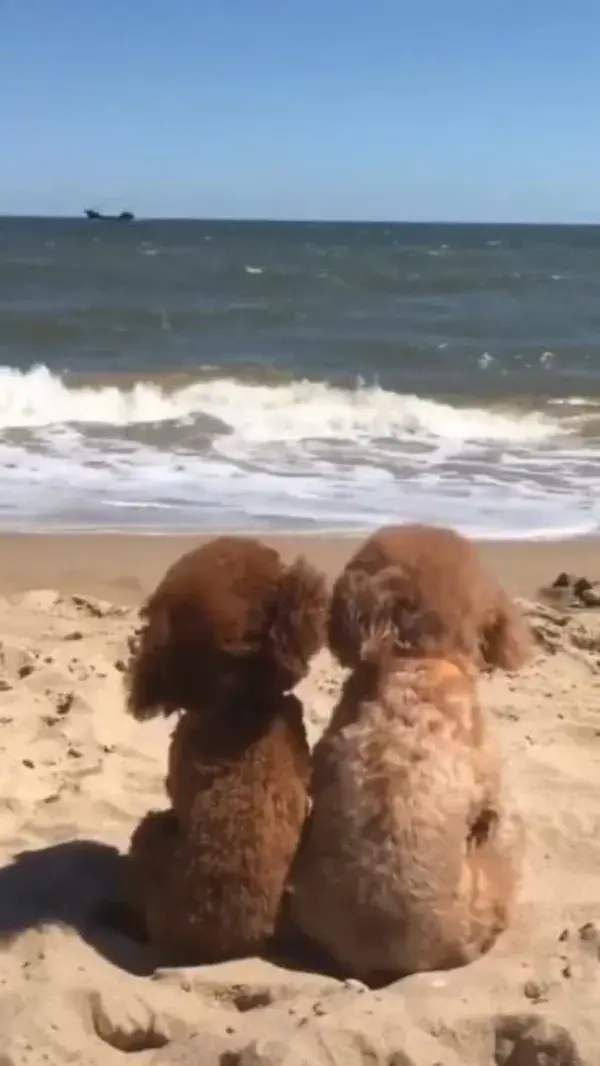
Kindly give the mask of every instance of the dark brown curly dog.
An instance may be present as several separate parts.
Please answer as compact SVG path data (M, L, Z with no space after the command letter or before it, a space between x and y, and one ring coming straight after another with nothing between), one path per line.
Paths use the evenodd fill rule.
M466 655L476 666L517 670L530 656L531 640L529 630L517 607L482 561L476 545L453 530L423 525L408 524L383 528L368 539L348 563L334 585L329 621L329 643L332 651L344 667L356 667L368 649L370 636L377 631L379 642L385 629L389 651L441 655L458 652ZM407 620L424 612L430 613L426 631L410 625L410 640L407 634ZM437 625L433 633L431 620L435 615Z
M145 623L130 671L129 709L138 720L182 710L171 741L167 785L172 810L149 813L134 831L129 852L128 895L161 959L172 964L207 962L262 951L274 933L285 883L307 812L310 759L300 702L288 691L305 675L310 658L324 642L328 599L324 578L301 558L287 568L274 550L248 537L221 537L181 558L168 572L143 609Z

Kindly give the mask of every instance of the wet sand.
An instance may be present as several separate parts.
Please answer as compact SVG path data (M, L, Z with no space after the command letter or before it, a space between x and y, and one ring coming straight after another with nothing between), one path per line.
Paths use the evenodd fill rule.
M52 587L65 592L80 592L124 603L137 603L153 588L168 566L179 556L207 538L170 535L86 534L61 535L0 535L0 591L11 592L32 588ZM594 577L600 577L600 540L575 539L555 542L482 542L480 551L512 594L528 596L562 570L571 570ZM320 535L303 536L290 534L264 537L288 559L301 552L333 578L363 538Z

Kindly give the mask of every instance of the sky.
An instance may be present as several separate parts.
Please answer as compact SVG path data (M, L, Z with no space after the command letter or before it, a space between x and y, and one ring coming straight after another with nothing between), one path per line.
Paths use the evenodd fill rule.
M85 206L111 211L130 209L140 216L257 218L571 222L600 222L600 2L594 0L203 0L0 0L0 214L78 214Z

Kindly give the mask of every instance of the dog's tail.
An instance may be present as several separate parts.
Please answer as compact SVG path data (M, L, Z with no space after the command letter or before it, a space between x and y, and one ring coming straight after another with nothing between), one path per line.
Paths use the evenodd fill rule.
M329 619L329 642L332 651L343 665L353 667L361 663L381 662L393 655L426 654L440 648L443 641L444 629L441 619L422 602L412 576L399 566L389 566L372 575L360 570L347 570L340 577L334 586Z

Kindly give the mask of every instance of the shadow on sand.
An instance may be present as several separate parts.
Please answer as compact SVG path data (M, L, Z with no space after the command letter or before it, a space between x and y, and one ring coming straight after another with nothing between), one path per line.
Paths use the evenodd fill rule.
M0 943L6 944L23 932L46 925L57 925L71 928L100 955L124 971L139 976L151 975L158 966L173 965L156 956L124 902L122 889L125 858L116 848L93 840L76 839L39 849L20 852L10 864L0 868ZM277 939L263 957L285 969L340 976L317 951L288 927Z
M132 974L143 975L152 973L157 963L148 945L126 934L116 921L112 925L102 920L102 914L118 913L124 906L121 892L124 858L117 849L93 840L74 840L36 850L29 850L19 853L10 864L0 868L0 940L5 944L26 930L49 924L66 926L73 929L101 955L120 968Z

